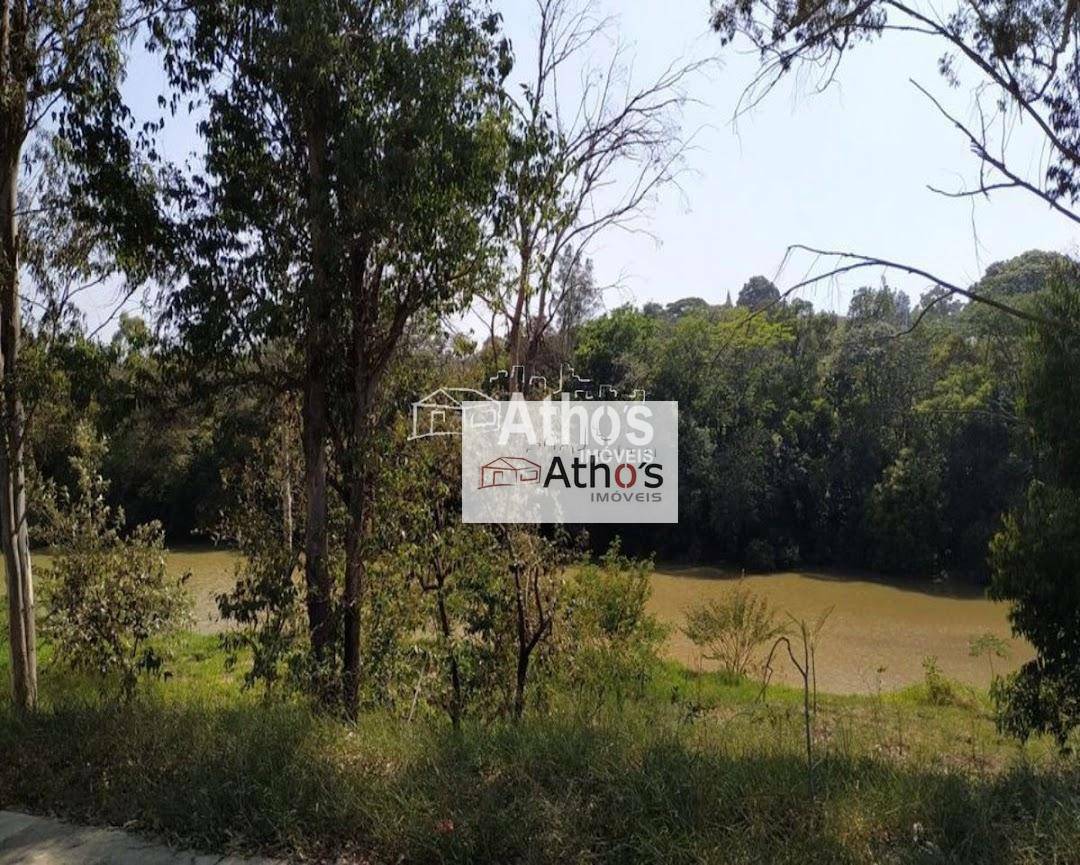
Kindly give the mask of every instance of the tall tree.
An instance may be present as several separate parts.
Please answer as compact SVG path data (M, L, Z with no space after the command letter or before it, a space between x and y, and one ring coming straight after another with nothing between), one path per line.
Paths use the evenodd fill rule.
M772 282L765 277L759 275L750 278L740 290L737 301L737 305L755 310L763 309L780 301L780 292Z
M207 147L206 169L184 195L192 214L192 277L173 300L173 315L191 345L226 347L217 355L231 361L239 354L259 366L277 341L297 346L277 386L302 393L305 520L304 561L309 624L315 663L324 671L334 663L334 635L340 634L344 682L332 695L323 675L323 698L341 697L349 713L355 711L359 671L359 610L372 490L367 441L379 422L379 384L414 315L461 304L486 264L486 248L502 156L501 81L509 67L509 48L498 36L498 18L464 0L389 2L381 0L265 0L259 3L209 2L197 6L168 37L169 61L179 92L206 91L209 111L202 128ZM327 514L330 491L338 494L348 510L344 588L338 596L328 565Z
M1041 302L1053 317L1072 326L1034 328L1025 366L1023 412L1031 433L1036 457L1036 471L1023 502L1005 518L1002 528L991 543L992 597L1011 602L1010 619L1016 632L1030 641L1038 655L997 688L1002 725L1023 738L1035 732L1051 732L1062 745L1080 724L1080 451L1076 431L1080 418L1080 283L1080 271L1075 266L1061 268Z
M13 688L16 706L30 710L37 700L33 577L27 535L25 370L21 362L22 324L20 277L25 234L21 221L39 210L25 206L24 167L43 167L43 161L53 155L61 157L67 169L64 200L47 202L48 207L64 206L70 222L89 217L103 229L95 241L130 250L149 242L158 220L132 216L132 208L153 206L144 186L131 171L135 151L129 138L130 116L120 99L118 89L125 41L139 21L140 6L114 0L59 0L45 4L28 0L2 0L0 11L0 307L0 532L7 575ZM39 148L27 148L36 138Z
M686 101L685 84L701 64L674 62L641 86L630 81L631 57L612 35L612 21L599 17L591 3L572 0L535 0L538 35L536 65L512 103L513 128L505 194L508 255L504 278L483 300L504 323L510 366L532 367L544 337L575 300L574 282L556 279L557 274L582 265L594 238L611 228L640 229L640 218L662 188L677 179L686 145L679 124L681 110ZM606 57L599 52L608 40L614 46Z

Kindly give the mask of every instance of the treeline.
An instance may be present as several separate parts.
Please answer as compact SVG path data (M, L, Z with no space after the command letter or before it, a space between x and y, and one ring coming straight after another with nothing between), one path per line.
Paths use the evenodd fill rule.
M642 387L650 398L680 401L680 522L676 528L622 530L634 547L692 560L724 560L755 569L831 564L918 575L960 572L985 576L988 542L1027 483L1032 468L1028 436L1017 416L1024 338L1023 324L982 304L968 305L930 290L913 309L907 296L884 285L857 290L845 315L817 312L803 299L782 300L769 281L757 276L744 287L735 304L713 305L696 298L613 311L583 327L575 357L582 375L614 384L623 393ZM975 291L1022 306L1037 303L1062 257L1036 251L990 266Z
M142 318L123 315L113 336L107 341L89 338L79 321L46 338L39 332L29 343L25 351L36 372L34 391L29 395L31 444L30 479L31 533L37 543L47 539L35 531L45 523L35 511L43 498L38 489L49 482L73 489L77 478L76 463L82 462L100 472L107 484L110 504L122 508L128 525L160 521L171 544L209 539L227 501L226 478L231 468L252 458L254 445L266 432L266 411L258 406L254 394L245 398L241 388L208 388L194 378L177 348L161 338Z
M1027 485L1032 470L1028 434L1018 419L1019 373L1025 338L1021 324L988 308L927 293L913 309L906 295L885 286L856 291L846 315L815 311L805 299L782 299L769 281L755 276L733 300L714 305L698 298L618 309L555 329L537 350L537 368L555 377L561 364L572 364L579 375L614 386L622 395L644 388L649 399L676 399L680 405L680 523L674 527L589 526L591 541L600 550L617 534L629 551L691 561L729 562L757 570L830 564L925 576L943 572L985 575L988 542ZM34 463L43 477L69 480L71 456L96 448L113 503L122 506L130 523L161 519L171 544L214 537L237 492L228 479L261 454L260 447L284 423L299 423L292 403L268 400L241 369L232 382L193 375L185 355L138 318L124 317L109 342L88 339L77 325L54 338L40 360L48 369L49 400L35 400ZM410 400L443 383L481 387L505 359L505 344L450 337L429 321L412 329L408 355L394 369L392 414L405 418ZM981 295L1035 304L1062 258L1035 251L990 267L977 287Z

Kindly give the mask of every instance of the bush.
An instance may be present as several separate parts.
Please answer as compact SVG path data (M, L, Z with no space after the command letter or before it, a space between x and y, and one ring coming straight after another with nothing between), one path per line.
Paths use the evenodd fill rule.
M646 609L652 591L650 578L653 568L652 559L636 560L622 554L620 544L617 538L599 561L586 563L577 568L569 586L566 616L568 637L565 648L569 650L573 680L592 692L598 703L611 691L620 703L627 689L637 683L640 691L658 659L659 648L667 631Z
M124 695L130 697L140 674L156 674L162 671L163 659L149 642L156 636L179 629L187 621L190 601L183 584L188 577L174 578L167 576L163 530L157 522L137 526L128 536L123 533L123 513L105 504L106 483L76 459L76 493L50 491L47 532L54 554L51 566L46 569L43 595L47 612L43 632L54 646L56 659L65 666L105 676L117 675Z
M280 404L282 420L268 439L253 446L253 456L247 462L223 473L223 482L233 492L216 528L215 540L233 544L240 554L235 570L236 583L230 591L217 594L216 601L221 618L233 624L220 638L230 670L242 659L251 664L244 672L245 687L263 686L269 692L283 685L302 691L329 677L329 670L314 670L304 609L303 564L297 549L302 532L303 501L293 501L294 492L303 490L296 438L299 422L289 401ZM327 556L336 567L335 557Z
M933 705L942 706L952 705L958 702L958 696L955 684L943 674L940 670L936 656L926 656L922 662L927 702Z
M777 621L777 614L765 598L756 595L742 585L729 589L721 598L711 600L686 611L683 633L702 650L703 658L717 662L725 676L737 678L745 675L757 650L783 633L786 629Z

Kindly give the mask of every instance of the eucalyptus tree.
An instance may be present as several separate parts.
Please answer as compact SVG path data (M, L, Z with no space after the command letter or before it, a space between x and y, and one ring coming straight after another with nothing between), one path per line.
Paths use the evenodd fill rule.
M111 249L111 261L96 270L140 269L143 256L133 251L160 249L160 227L145 175L131 171L151 129L136 130L119 92L126 45L148 9L145 4L112 0L57 0L45 3L28 0L2 0L0 7L0 401L2 405L0 460L0 531L7 577L10 646L15 705L29 710L36 702L36 664L33 581L27 534L26 449L26 412L24 401L27 373L20 359L23 327L21 276L27 224L57 218L58 209L69 226L88 221L98 226L91 244ZM63 182L41 201L27 182L56 164L64 165Z
M269 0L253 3L203 2L158 30L176 88L174 99L201 94L207 110L200 129L206 144L205 170L182 190L192 236L190 277L172 299L172 315L189 344L233 363L238 355L260 365L270 346L290 348L290 362L276 366L275 387L300 390L302 401L306 601L314 659L323 670L335 664L334 642L340 635L344 674L340 695L348 712L355 711L359 673L359 607L365 569L373 488L368 446L377 426L380 384L401 340L415 316L461 305L486 267L504 144L501 83L510 65L509 46L498 36L499 18L467 0ZM347 511L344 591L338 596L328 565L327 509L331 490L339 496ZM323 697L333 697L323 677Z

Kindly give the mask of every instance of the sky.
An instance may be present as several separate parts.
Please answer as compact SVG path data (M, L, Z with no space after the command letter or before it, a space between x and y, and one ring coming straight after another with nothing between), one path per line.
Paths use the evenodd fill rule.
M1080 231L1030 194L1008 190L987 199L947 199L926 188L927 184L960 190L977 178L977 163L962 137L915 87L910 78L927 87L964 121L975 111L969 86L949 89L936 71L940 47L922 36L894 35L854 51L845 59L833 84L820 94L806 76L785 80L751 112L732 120L742 92L757 70L757 56L743 43L722 49L717 36L709 31L707 0L657 3L651 0L598 1L598 12L612 15L614 30L633 58L633 79L643 83L677 58L717 60L688 84L681 128L693 140L678 185L664 189L639 223L648 234L613 231L597 239L590 251L600 285L613 285L604 298L609 309L622 303L669 302L689 295L720 303L755 274L765 274L782 289L802 279L815 262L805 255L783 264L790 243L848 250L909 263L960 286L975 282L988 264L1037 248L1075 253L1080 246ZM533 0L496 1L521 69L528 68L536 27ZM151 111L163 80L151 57L134 56L124 91L137 110ZM880 282L881 273L869 271L798 293L818 308L844 311L855 287ZM1040 176L1039 139L1022 124L1011 131L1009 158ZM164 149L174 160L199 151L190 119L171 123ZM91 327L109 312L112 299L106 291L85 310ZM897 274L888 279L917 300L927 282ZM600 43L593 57L606 61L610 44ZM572 100L573 80L563 89Z

